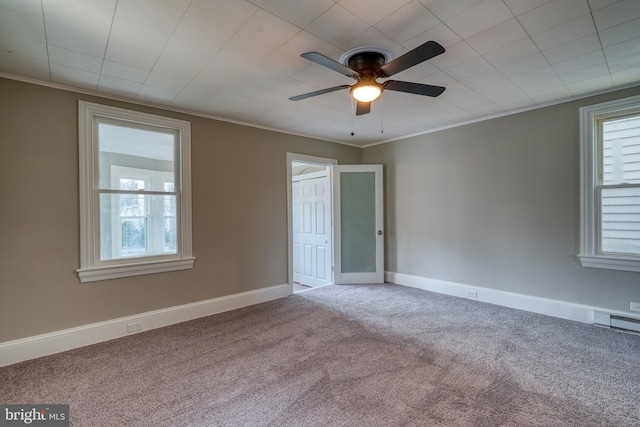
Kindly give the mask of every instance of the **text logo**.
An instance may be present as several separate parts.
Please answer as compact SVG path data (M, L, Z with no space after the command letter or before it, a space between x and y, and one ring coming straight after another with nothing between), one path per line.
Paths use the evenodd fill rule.
M59 404L54 405L38 404L0 404L0 427L19 426L58 427L69 427L69 405Z

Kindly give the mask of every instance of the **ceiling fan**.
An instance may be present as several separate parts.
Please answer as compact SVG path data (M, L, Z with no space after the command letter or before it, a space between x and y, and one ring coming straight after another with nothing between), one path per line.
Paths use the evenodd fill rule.
M434 97L438 97L445 89L444 87L394 80L388 80L381 83L376 82L376 78L386 78L427 60L444 53L445 49L438 43L434 41L429 41L391 61L392 55L386 50L370 47L354 49L344 54L338 62L317 52L301 53L301 57L357 80L354 85L342 85L315 91L291 97L290 100L296 101L348 88L357 102L356 115L366 114L370 112L371 102L380 96L384 89Z

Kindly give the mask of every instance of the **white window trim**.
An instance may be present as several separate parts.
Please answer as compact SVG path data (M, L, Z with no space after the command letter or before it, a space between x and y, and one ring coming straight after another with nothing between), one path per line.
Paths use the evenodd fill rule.
M640 105L640 95L580 108L580 153L581 159L580 190L581 198L580 237L580 252L578 256L582 267L588 267L618 270L640 272L640 257L619 255L605 254L599 252L598 237L597 208L595 193L597 182L596 172L597 168L598 139L596 135L596 126L598 118L616 113L623 113L637 110Z
M192 253L191 174L191 127L190 122L83 101L79 101L79 148L80 170L79 176L80 218L80 268L76 270L81 282L88 282L179 270L192 269L195 259ZM180 177L181 183L179 241L180 248L177 255L172 257L152 257L111 261L107 264L99 262L99 201L95 187L98 177L98 155L93 126L94 117L103 117L178 129L181 135Z

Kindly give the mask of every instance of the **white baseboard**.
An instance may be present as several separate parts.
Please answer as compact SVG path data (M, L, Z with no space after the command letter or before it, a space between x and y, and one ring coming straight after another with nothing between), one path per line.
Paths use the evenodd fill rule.
M613 315L630 317L629 313L591 306L515 293L468 285L393 272L386 272L386 281L400 285L422 289L443 294L481 301L507 307L514 308L546 315L590 324L594 324L594 312L605 312Z
M158 310L138 314L49 333L6 342L0 344L0 366L3 366L113 339L136 333L166 326L277 299L290 295L290 287L287 283L266 288ZM132 325L136 332L127 332Z

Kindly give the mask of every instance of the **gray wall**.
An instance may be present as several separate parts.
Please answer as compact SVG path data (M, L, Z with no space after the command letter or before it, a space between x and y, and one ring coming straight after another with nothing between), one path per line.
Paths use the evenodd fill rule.
M386 267L388 271L618 310L629 310L629 301L640 301L640 273L611 271L581 267L576 257L579 249L579 107L640 93L640 87L445 130L390 143L365 148L363 162L385 164L387 252Z
M286 152L338 159L340 163L361 163L361 149L182 114L153 109L5 79L0 79L0 314L0 342L16 339L144 312L287 283ZM193 248L197 261L191 270L80 284L75 271L79 266L78 144L77 103L79 99L189 120L192 125Z
M382 163L386 165L387 269L391 271L626 311L630 300L640 301L640 274L581 268L577 262L579 205L578 107L640 93L640 88L564 104L368 148L361 149L128 104L0 78L0 342L187 303L287 283L286 190L286 151L338 159L340 163ZM193 214L195 267L191 270L81 284L75 272L79 263L77 100L81 99L192 121Z

